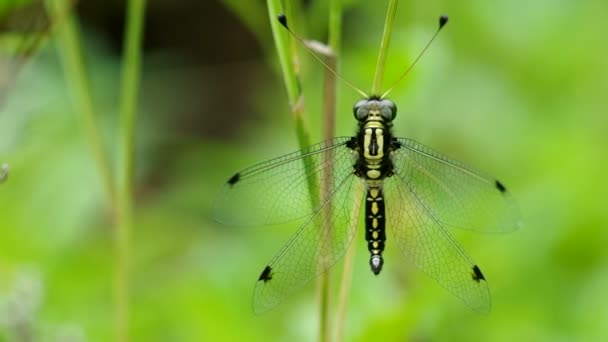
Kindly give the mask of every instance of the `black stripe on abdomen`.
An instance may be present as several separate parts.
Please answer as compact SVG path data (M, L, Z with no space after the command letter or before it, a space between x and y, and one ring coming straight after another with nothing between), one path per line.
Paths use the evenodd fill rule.
M365 218L366 239L368 243L368 249L370 253L370 266L373 273L377 275L382 269L383 263L382 252L384 251L386 238L385 229L385 204L382 191L380 187L373 187L369 186L366 196Z

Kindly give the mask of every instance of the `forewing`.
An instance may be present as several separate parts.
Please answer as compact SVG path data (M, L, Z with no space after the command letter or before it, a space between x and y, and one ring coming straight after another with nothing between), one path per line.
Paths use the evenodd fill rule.
M485 232L507 232L517 229L521 223L520 214L516 204L509 193L501 182L469 167L462 163L449 158L415 141L409 139L399 138L394 145L395 149L391 154L395 172L401 178L407 181L409 186L426 205L437 221L446 226Z
M364 193L364 182L352 174L331 187L332 191L322 205L311 217L307 219L295 235L279 252L264 269L259 278L254 291L253 307L255 313L259 314L269 310L279 304L282 300L329 268L343 255L350 244L358 226L359 211Z
M321 204L326 202L328 196L334 193L343 180L353 173L356 154L346 146L351 137L342 137L325 141L302 150L260 163L241 171L232 176L216 198L213 210L213 216L219 222L233 226L259 226L283 223L308 217L317 211ZM326 191L320 191L322 185L327 187Z
M404 179L397 174L385 181L384 191L386 203L387 217L387 229L392 231L396 243L407 259L476 311L483 313L489 313L491 305L489 289L485 279L480 269L445 229L439 220L416 191L411 180Z

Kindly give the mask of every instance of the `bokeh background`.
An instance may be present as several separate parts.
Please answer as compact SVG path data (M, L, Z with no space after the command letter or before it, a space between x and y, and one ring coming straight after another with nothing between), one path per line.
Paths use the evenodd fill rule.
M457 234L457 238L483 269L493 293L493 310L489 316L477 315L402 258L388 240L387 267L379 278L370 273L362 234L355 242L357 253L346 323L346 341L600 341L608 338L608 209L606 173L608 169L608 4L605 0L565 1L400 1L385 79L386 86L400 75L434 32L438 14L449 13L450 22L405 82L390 95L400 108L394 129L397 135L413 138L502 179L518 200L525 222L523 229L506 235ZM295 231L291 228L232 229L210 221L209 212L215 194L230 175L249 164L298 149L294 127L279 69L264 1L149 1L137 135L136 225L132 235L131 268L132 338L138 341L316 340L318 325L314 283L307 286L267 315L254 316L251 309L252 289L261 269ZM112 340L113 223L80 118L74 111L55 40L51 39L21 73L0 116L0 162L12 166L8 181L0 185L0 341L93 341ZM90 1L77 5L87 65L107 149L116 160L121 47L125 4L121 1ZM371 87L387 1L346 0L344 6L339 71L366 91ZM321 140L322 67L300 49L303 89L312 141ZM297 1L292 27L306 38L326 40L328 12L326 1ZM340 82L336 135L350 135L356 130L350 106L360 97Z

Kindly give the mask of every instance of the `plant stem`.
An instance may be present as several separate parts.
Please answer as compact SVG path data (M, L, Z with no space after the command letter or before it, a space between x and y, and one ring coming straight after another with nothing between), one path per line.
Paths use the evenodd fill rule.
M398 0L389 0L389 4L385 21L384 29L377 64L374 79L372 90L372 95L381 95L381 90L386 59L390 42L391 34L392 36L394 18L395 16L398 3Z
M305 122L305 109L303 93L300 88L300 84L295 65L298 58L295 46L290 40L288 33L278 22L277 17L281 13L281 0L267 0L268 11L271 28L281 67L284 83L290 104L299 146L303 149L310 145L310 134ZM318 177L308 177L307 182L313 208L319 204ZM314 164L310 158L304 158L303 161L308 174L313 174ZM287 8L287 13L289 13L289 8Z
M145 0L129 0L127 4L127 16L122 71L121 92L120 153L119 174L117 186L118 220L115 237L115 270L116 340L122 342L129 340L129 276L130 234L133 224L133 204L135 141L135 131L137 115L137 99L140 77L141 48L143 33L143 25L145 9Z
M304 122L304 100L298 76L298 57L294 39L288 36L288 32L278 23L277 17L281 12L281 0L268 0L267 3L270 23L285 85L290 104L299 145L302 150L310 145L310 134ZM319 337L321 341L328 341L330 337L330 332L328 324L329 316L329 283L327 274L321 274L317 288L320 302L320 330ZM304 166L308 175L307 182L312 207L317 208L321 202L322 196L325 190L325 184L319 184L319 180L314 171L315 167L313 160L309 158L303 158ZM324 210L321 218L322 222L317 222L320 229L327 229L324 225L328 221L322 219L330 213ZM291 7L284 8L288 23L291 17ZM333 112L335 112L335 89L333 89L332 102ZM324 116L331 119L334 114ZM333 128L329 127L331 131L333 137ZM286 7L291 3L287 2Z
M329 19L328 38L328 44L334 53L337 58L340 54L341 45L342 21L342 0L331 0L330 5Z
M336 341L344 341L344 329L346 317L346 311L352 280L352 275L355 255L357 248L357 243L352 243L346 252L344 260L339 292L337 314L337 321L336 325L337 329L336 337ZM360 203L357 203L365 193L362 190L363 186L357 189L359 192L355 194L353 204L353 217L351 221L349 229L355 230L359 227ZM356 241L357 233L353 234L353 240Z
M323 140L330 140L335 136L335 132L337 93L336 75L325 68L324 73L323 102ZM320 275L318 288L320 300L319 311L319 324L320 328L319 335L319 341L330 341L332 333L331 324L332 319L331 300L331 273L329 267L325 272ZM337 70L337 53L339 46L341 30L341 0L332 0L330 4L329 23L329 35L328 39L329 43L329 52L325 56L325 61L328 67L334 70ZM331 231L335 228L327 225L331 222L332 210L333 206L329 205L324 208L323 217L324 230L328 231L327 237L324 250L326 255L331 256L332 241L334 237ZM330 189L332 185L333 176L331 168L325 168L323 177L324 181L321 190L321 194L322 198L328 198ZM332 153L329 152L324 155L324 163L331 163ZM325 255L321 257L325 260Z
M267 0L269 19L280 65L285 88L287 91L288 98L291 106L294 106L300 95L297 78L292 64L290 58L289 38L287 33L280 25L277 20L277 16L283 12L280 10L281 5L279 0Z
M97 124L98 114L95 107L91 88L84 61L76 20L70 15L63 17L66 13L66 7L72 1L54 0L47 3L53 17L62 16L62 23L57 28L57 37L63 64L64 71L76 111L80 117L87 139L101 178L108 205L114 212L114 181L112 175L109 158L105 148L100 130Z

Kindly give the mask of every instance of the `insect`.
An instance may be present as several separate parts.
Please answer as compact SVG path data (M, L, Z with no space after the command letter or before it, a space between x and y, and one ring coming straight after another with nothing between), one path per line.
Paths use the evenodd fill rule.
M271 225L295 221L301 227L261 272L254 291L254 312L260 313L275 307L287 296L332 266L346 251L354 237L362 210L371 271L377 276L383 270L386 241L392 239L406 258L474 310L485 313L490 311L490 292L482 270L449 233L448 229L455 228L491 232L506 232L516 229L519 223L519 212L510 194L501 182L410 139L393 136L391 129L397 114L397 105L385 97L388 91L381 95L366 96L354 104L353 113L358 125L356 135L331 139L292 153L254 165L234 174L217 197L214 210L216 220L225 224L237 226ZM439 28L416 61L447 22L447 15L439 19ZM281 23L289 30L283 16Z

